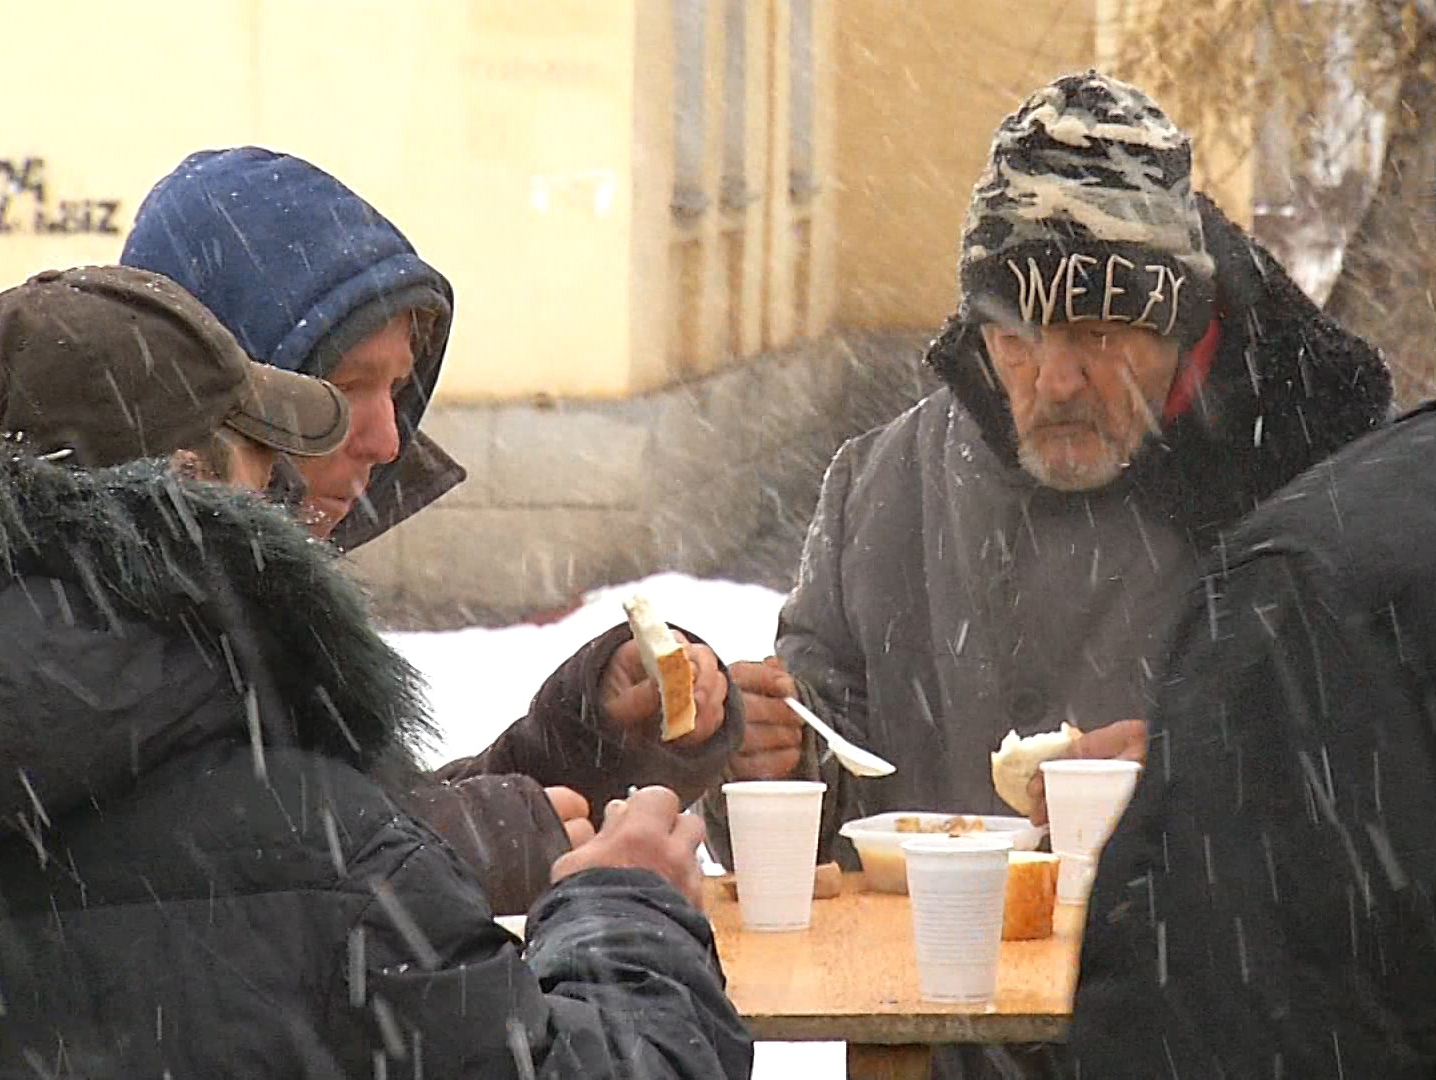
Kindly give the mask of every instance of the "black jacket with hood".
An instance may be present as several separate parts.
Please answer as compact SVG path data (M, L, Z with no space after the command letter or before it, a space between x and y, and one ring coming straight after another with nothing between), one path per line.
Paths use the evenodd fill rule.
M1321 463L1233 530L1184 598L1166 655L1145 770L1129 808L1103 851L1089 907L1070 1043L1081 1076L1118 1080L1179 1076L1185 1080L1254 1080L1275 1077L1416 1080L1436 1073L1436 620L1436 410L1429 405Z
M1067 494L1040 485L1019 464L1009 402L990 366L979 325L954 319L930 349L929 361L947 385L893 421L844 445L830 465L805 547L799 579L780 616L777 646L805 699L853 738L898 765L891 778L857 780L810 753L804 768L828 782L822 838L824 853L855 867L856 852L836 835L841 822L891 810L1011 814L992 789L990 755L1010 728L1026 736L1070 721L1085 729L1151 713L1151 676L1175 606L1217 534L1312 464L1386 420L1392 400L1390 375L1378 352L1322 315L1275 261L1206 199L1199 197L1207 246L1215 261L1221 341L1193 401L1149 441L1120 479L1100 490ZM713 845L726 856L721 799L709 799Z
M120 261L160 273L178 281L220 318L254 359L289 370L325 377L345 353L404 310L426 313L415 341L414 374L394 399L401 447L399 459L375 471L365 498L339 525L332 539L344 550L354 549L426 507L465 478L464 470L418 429L439 377L453 315L453 288L441 273L422 260L406 236L369 203L330 174L297 157L252 146L194 153L156 184L140 206ZM568 847L567 837L541 786L570 786L586 795L597 821L608 800L645 781L667 784L692 802L717 779L743 734L740 696L731 694L723 730L700 749L679 752L611 729L599 709L598 681L612 654L631 636L621 625L583 648L538 692L530 711L483 754L452 763L439 773L448 783L420 782L409 806L432 822L479 871L500 913L522 913L547 884L550 864ZM291 484L279 497L298 498Z
M654 874L595 870L567 880L544 895L530 917L528 953L493 920L477 879L444 842L398 807L385 791L414 769L409 749L428 729L416 674L372 630L361 594L335 568L330 547L313 542L280 510L223 487L184 483L152 463L88 474L9 455L0 459L0 855L0 1071L6 1077L265 1076L746 1077L752 1047L724 992L708 922Z

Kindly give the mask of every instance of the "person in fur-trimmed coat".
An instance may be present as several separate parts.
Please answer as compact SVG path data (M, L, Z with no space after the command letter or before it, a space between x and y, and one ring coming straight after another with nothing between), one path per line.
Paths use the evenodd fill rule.
M1071 722L1088 734L1076 749L1083 756L1141 756L1161 643L1177 602L1221 533L1299 473L1388 419L1392 393L1388 369L1375 349L1321 315L1272 257L1191 186L1191 142L1143 92L1092 72L1064 77L1036 92L999 126L965 223L960 268L963 304L930 347L927 362L947 385L892 421L843 445L828 469L794 589L780 615L776 658L731 668L743 692L747 734L729 769L738 778L822 777L828 784L820 855L856 867L855 851L836 835L841 822L896 809L1006 814L990 779L990 755L1010 728L1025 736ZM822 760L781 697L795 693L850 737L898 766L890 778L858 780ZM720 796L709 796L710 838L721 858L729 858Z
M710 925L698 909L700 824L664 789L637 791L587 845L557 860L549 888L530 912L526 947L497 924L476 874L440 837L402 808L417 769L415 741L431 732L417 674L375 631L362 594L286 512L247 492L186 480L153 460L91 472L18 455L6 444L0 451L0 741L9 778L0 791L0 1076L155 1077L556 1077L747 1078L752 1043L725 992ZM96 754L114 730L125 734L125 754Z

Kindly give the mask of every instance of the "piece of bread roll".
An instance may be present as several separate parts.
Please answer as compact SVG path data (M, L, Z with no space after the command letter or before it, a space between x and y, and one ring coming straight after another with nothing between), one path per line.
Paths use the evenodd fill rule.
M1003 940L1039 940L1052 936L1054 910L1056 902L1059 861L1057 855L1037 852L1010 852L1004 907Z
M638 646L644 669L660 690L662 705L662 741L671 741L692 732L697 724L692 667L682 644L672 632L669 626L657 617L649 601L644 597L637 595L622 603Z
M1011 730L991 757L993 782L998 795L1022 816L1030 816L1034 808L1032 799L1028 794L1028 785L1037 772L1041 763L1061 757L1082 734L1080 730L1065 722L1059 731L1038 734L1022 738Z

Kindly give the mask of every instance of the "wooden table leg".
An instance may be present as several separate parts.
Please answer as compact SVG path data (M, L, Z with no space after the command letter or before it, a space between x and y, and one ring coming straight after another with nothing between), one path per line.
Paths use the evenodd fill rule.
M849 1080L929 1080L932 1066L932 1047L928 1045L866 1045L849 1043L847 1047L847 1073Z

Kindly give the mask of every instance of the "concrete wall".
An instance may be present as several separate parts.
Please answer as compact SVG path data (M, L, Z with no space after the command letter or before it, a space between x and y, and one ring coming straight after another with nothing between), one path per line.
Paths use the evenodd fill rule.
M846 332L775 354L766 354L695 384L620 401L436 407L425 430L470 467L471 479L437 504L351 556L351 563L379 598L382 614L391 625L434 627L542 620L574 607L584 591L665 570L726 576L788 589L823 474L840 441L893 416L933 387L918 367L926 334L899 332Z
M669 0L414 0L400 5L376 0L154 0L142 5L55 0L16 7L6 19L7 71L26 90L23 108L12 109L0 138L0 180L14 181L0 236L0 283L14 283L40 268L115 260L135 210L151 184L195 149L254 143L300 154L339 176L391 217L455 284L459 307L439 401L522 400L538 393L576 397L619 397L672 382L667 306L672 184L671 14Z

